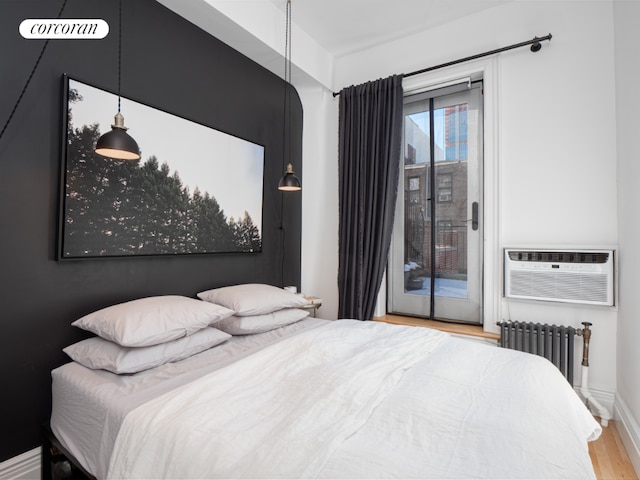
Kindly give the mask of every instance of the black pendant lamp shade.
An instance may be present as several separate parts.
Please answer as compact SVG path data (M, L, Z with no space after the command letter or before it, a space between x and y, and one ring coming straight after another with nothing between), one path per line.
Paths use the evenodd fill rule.
M297 191L301 190L301 185L300 181L293 171L293 167L291 163L289 163L285 174L280 180L278 187L279 190L284 191Z
M124 118L120 111L121 99L120 93L121 73L121 56L122 22L122 0L119 0L119 28L118 51L118 111L115 117L114 122L111 126L112 130L102 135L96 143L95 152L101 155L109 158L127 160L139 160L141 157L140 150L135 140L126 133L127 127L124 126Z
M124 126L124 118L119 111L115 116L115 122L111 126L112 130L99 138L96 144L95 151L100 155L111 158L127 160L139 160L141 157L139 148L136 142L131 136L126 133L127 127Z

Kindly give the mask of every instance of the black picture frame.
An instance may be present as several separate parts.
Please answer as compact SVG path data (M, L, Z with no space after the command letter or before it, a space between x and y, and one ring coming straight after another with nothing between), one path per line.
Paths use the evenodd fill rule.
M142 256L234 253L256 253L262 251L262 230L264 184L265 146L124 97L120 98L120 108L131 136L138 142L143 157L138 161L119 160L103 157L93 151L96 140L110 129L110 121L119 108L118 95L65 74L63 78L63 121L58 252L57 259L105 258Z

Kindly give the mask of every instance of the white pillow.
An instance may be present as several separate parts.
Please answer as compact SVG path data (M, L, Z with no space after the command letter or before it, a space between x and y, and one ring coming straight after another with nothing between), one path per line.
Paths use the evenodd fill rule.
M90 369L102 369L118 374L135 373L162 365L169 362L173 362L187 358L221 343L232 336L213 327L207 327L189 336L165 343L146 347L124 347L99 337L90 338L71 345L62 350L75 361Z
M296 308L281 310L267 314L251 316L232 316L225 319L216 324L216 328L233 335L242 335L260 333L275 329L298 321L308 316L310 312Z
M191 298L180 296L169 295L139 299L111 306L89 314L75 321L72 325L91 332L103 338L123 346L134 347L150 346L166 342L192 334L231 315L234 312L217 304L207 303Z
M223 287L198 293L197 296L203 300L224 306L234 311L236 316L248 316L266 314L286 308L291 308L303 306L309 303L302 295L295 294L274 286L263 284L244 284L240 285Z

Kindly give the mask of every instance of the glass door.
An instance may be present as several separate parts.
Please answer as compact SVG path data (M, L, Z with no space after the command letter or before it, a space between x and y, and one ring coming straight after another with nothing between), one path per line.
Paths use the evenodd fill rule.
M404 116L404 167L401 173L389 267L389 312L472 323L482 323L482 97L480 85L470 89L465 85L443 91L427 92L405 97Z

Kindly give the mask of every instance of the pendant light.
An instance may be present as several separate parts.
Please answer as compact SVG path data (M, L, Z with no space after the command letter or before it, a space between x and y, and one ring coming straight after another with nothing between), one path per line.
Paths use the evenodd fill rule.
M282 191L301 191L301 185L300 181L293 171L293 167L291 163L289 163L286 170L285 174L280 180L278 188Z
M284 175L279 182L278 189L282 191L301 191L301 182L295 174L290 160L291 156L291 125L290 102L291 66L291 0L287 0L286 9L286 21L285 54L284 113L285 124L283 130L283 153L289 161ZM289 143L286 142L288 129Z
M135 140L126 132L127 128L124 125L124 118L120 111L121 101L120 93L121 71L121 53L122 31L122 0L119 0L119 28L118 51L118 111L111 126L112 130L100 137L96 143L95 152L103 156L116 159L129 160L139 160L141 157L139 148Z

